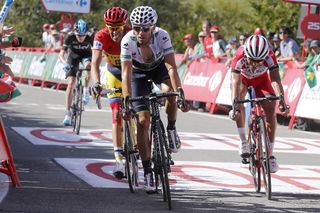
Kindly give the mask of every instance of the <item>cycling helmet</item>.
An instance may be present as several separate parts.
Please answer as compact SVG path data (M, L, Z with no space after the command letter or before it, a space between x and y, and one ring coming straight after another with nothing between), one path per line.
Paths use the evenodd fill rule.
M158 17L158 16L155 10L152 8L148 6L138 6L140 7L136 7L132 12L130 18L131 23L133 26L138 25L155 25L157 21Z
M74 25L74 30L76 34L81 35L85 35L88 31L88 26L86 22L83 20L81 19L77 21Z
M246 39L244 46L244 50L246 57L250 58L254 60L262 60L268 55L269 51L269 44L266 38L260 35L253 35Z
M104 21L106 24L115 25L123 25L127 22L127 18L128 14L127 10L124 9L120 7L111 7L111 8L106 10L104 16Z

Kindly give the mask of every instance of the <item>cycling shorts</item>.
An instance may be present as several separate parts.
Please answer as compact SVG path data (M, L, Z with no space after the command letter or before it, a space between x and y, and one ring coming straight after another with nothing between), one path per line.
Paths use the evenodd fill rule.
M253 87L255 91L256 97L264 97L267 95L265 94L275 95L275 93L270 81L269 76L267 71L266 73L262 74L262 75L252 79L247 79L245 76L241 75L242 82L248 87L251 86Z
M160 84L169 79L170 79L168 72L168 71L163 60L158 66L153 69L148 71L144 71L136 69L133 69L132 76L132 97L142 96L149 95L151 92L148 81L150 78L156 84ZM143 100L139 101L133 102L133 107L136 112L147 111L149 111L149 106L148 101Z
M107 69L105 75L104 84L107 85L107 88L121 88L121 68L115 66L111 64L107 64ZM120 102L121 100L121 93L115 93L111 94L108 94L108 100L110 103L113 102Z
M112 124L117 124L119 126L123 125L122 124L122 120L120 108L120 102L112 102L111 101L110 106L112 110Z
M71 66L71 70L70 71L66 73L66 78L68 78L70 76L76 77L76 73L79 68L79 64L82 63L84 64L88 62L91 62L91 56L82 56L73 54L69 54L68 58L67 59L67 63Z

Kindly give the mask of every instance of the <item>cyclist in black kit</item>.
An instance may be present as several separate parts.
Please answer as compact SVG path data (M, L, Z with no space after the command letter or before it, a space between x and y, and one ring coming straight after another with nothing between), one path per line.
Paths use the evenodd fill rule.
M68 84L65 97L66 105L66 110L65 117L62 123L66 126L71 126L71 115L70 108L73 96L72 92L75 85L76 73L79 67L79 63L82 62L85 68L90 69L91 65L91 59L92 53L91 49L93 45L94 34L88 31L88 24L83 20L81 19L76 22L74 26L74 30L68 34L63 44L62 50L60 51L59 58L64 65L64 69L66 72L66 77L68 80ZM89 95L88 84L90 80L90 74L87 74L85 83L83 101L85 105L89 103ZM67 61L65 58L65 54L68 54Z

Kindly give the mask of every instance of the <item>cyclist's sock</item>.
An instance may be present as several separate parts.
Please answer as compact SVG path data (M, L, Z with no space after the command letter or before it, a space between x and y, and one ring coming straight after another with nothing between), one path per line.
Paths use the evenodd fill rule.
M151 169L151 165L150 158L149 160L143 161L142 160L142 164L144 169L144 176L149 173L153 171Z
M123 158L123 154L122 156L123 149L120 147L114 147L114 152L115 160L117 161L121 161Z
M274 144L275 143L270 141L269 146L269 156L272 156L273 154Z
M174 130L175 128L175 126L176 120L172 121L168 120L168 122L167 131L169 129L170 130Z
M238 128L238 132L240 139L242 142L242 143L246 143L247 141L246 137L245 128Z

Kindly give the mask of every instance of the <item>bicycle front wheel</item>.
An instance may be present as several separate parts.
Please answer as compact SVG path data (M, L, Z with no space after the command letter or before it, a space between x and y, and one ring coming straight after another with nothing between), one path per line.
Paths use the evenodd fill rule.
M269 138L266 129L266 124L264 119L262 117L259 121L259 125L260 139L261 143L259 144L261 145L260 150L261 150L260 161L262 164L261 168L262 168L263 179L264 181L265 192L268 199L269 201L271 198L271 193L272 195L271 188L271 177L269 159Z
M76 101L77 99L76 110L77 108L76 113L76 118L77 116L76 120L75 125L76 123L75 128L76 134L79 134L81 125L81 120L83 108L83 103L82 99L83 95L83 87L82 85L78 85L77 88Z
M160 160L159 158L160 164L160 168L161 166L160 173L160 179L162 184L163 200L168 203L168 208L171 209L172 209L171 199L171 195L169 182L168 173L168 158L167 153L165 147L165 141L163 129L162 127L163 125L160 120L158 123L157 121L157 130L159 138L159 142Z
M258 159L259 155L258 150L256 144L256 139L252 126L251 126L249 130L248 140L249 140L250 149L249 166L249 170L253 178L253 184L254 182L255 190L256 192L260 192L261 186L261 173L260 166L257 159Z
M124 147L126 162L126 174L129 186L131 192L134 193L136 189L138 186L138 171L137 154L134 150L134 130L130 121L126 121L125 124L125 142Z

